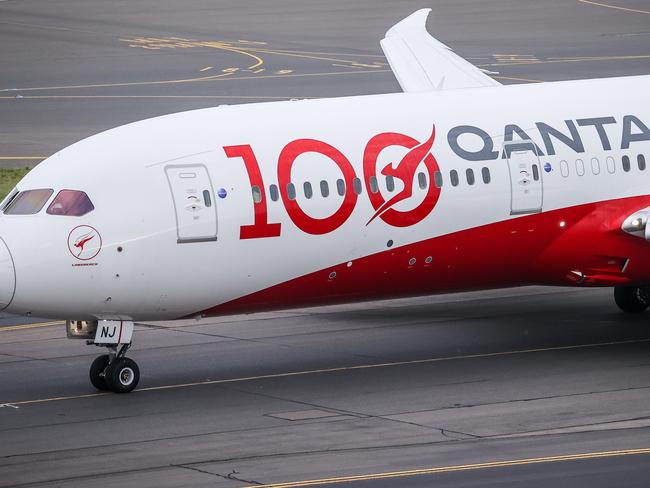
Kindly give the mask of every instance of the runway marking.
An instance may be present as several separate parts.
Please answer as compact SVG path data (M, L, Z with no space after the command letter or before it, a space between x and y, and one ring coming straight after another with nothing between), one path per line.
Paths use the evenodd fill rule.
M134 86L165 84L190 83L194 82L217 81L244 80L274 78L303 77L334 76L356 74L381 73L390 72L392 70L383 69L385 70L342 71L338 72L305 73L299 74L295 73L287 74L276 74L229 77L233 72L224 73L219 75L185 79L139 82L126 82L95 84L81 85L70 85L22 88L0 89L0 93L19 91L42 91L72 89L99 88L111 87Z
M479 64L478 67L494 67L522 65L547 64L581 62L606 61L644 60L645 59L650 59L650 55L623 55L621 56L609 56L577 57L555 58L528 60L524 60L513 62L499 62L498 58L496 63Z
M225 77L231 75L231 72L208 76L184 79L166 80L154 81L132 82L106 83L82 85L67 85L59 86L37 87L20 88L0 89L0 92L31 91L44 90L74 89L91 88L121 87L126 86L138 86L164 84L175 84L208 81Z
M252 46L247 43L243 46L235 45L236 43L225 41L212 40L204 41L183 41L179 42L172 38L138 37L130 39L122 38L120 40L124 42L130 42L129 47L137 47L149 49L156 49L167 48L171 49L200 48L207 47L237 53L254 58L257 62L256 64L248 67L249 70L254 70L262 66L264 62L262 58L256 54L261 54L281 56L296 57L329 62L340 63L347 67L355 66L370 68L380 68L386 64L381 63L365 64L357 61L346 59L332 58L330 54L326 53L285 50L277 50ZM350 54L332 54L338 56L363 57L366 55ZM240 40L237 44L242 44Z
M626 456L633 455L645 455L650 454L650 448L607 451L603 451L575 454L520 459L438 467L388 472L366 474L362 475L336 477L310 480L249 486L245 488L291 488L318 485L344 483L351 482L415 476L427 474L434 474L456 472L494 468L572 461Z
M27 95L22 99L133 99L131 98L140 99L252 99L257 100L261 99L276 100L289 100L297 97L285 96L263 96L243 95L239 96L233 95ZM0 96L0 100L13 99L13 97ZM299 98L304 99L317 98L301 96ZM21 158L24 159L46 159L44 158ZM6 158L9 159L22 159L20 158Z
M650 338L635 340L617 341L598 343L517 350L442 357L403 361L329 368L281 373L216 380L209 380L178 384L156 386L137 389L131 393L137 393L177 389L201 386L227 384L272 379L351 371L374 369L399 366L405 366L471 359L498 357L533 353L585 349L605 346L646 343L650 342ZM13 405L28 405L67 400L91 398L110 394L103 392L87 394L8 402Z
M0 160L43 160L47 158L47 156L0 156ZM3 98L14 98L12 97L0 97Z
M20 330L38 328L48 327L58 325L63 325L66 323L63 321L53 321L49 322L37 323L14 325L15 326L0 327L0 333L3 332Z
M593 5L607 8L630 12L633 13L649 14L650 16L650 11L641 10L618 6L589 0L578 0L580 3Z
M207 66L203 68L198 71L203 72L213 69L213 67L211 66Z
M496 79L500 79L517 81L521 81L533 83L542 83L545 81L541 80L523 78L497 75L495 75L491 76Z

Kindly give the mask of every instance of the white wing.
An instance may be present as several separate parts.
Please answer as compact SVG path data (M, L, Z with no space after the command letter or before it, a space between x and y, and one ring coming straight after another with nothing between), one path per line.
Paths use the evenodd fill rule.
M485 71L478 68L454 53L449 47L432 37L426 30L426 20L431 9L421 9L412 14L389 29L381 42L381 46L387 58L392 70L404 92L419 92L443 89L450 89L493 86L501 85L497 81L487 75Z

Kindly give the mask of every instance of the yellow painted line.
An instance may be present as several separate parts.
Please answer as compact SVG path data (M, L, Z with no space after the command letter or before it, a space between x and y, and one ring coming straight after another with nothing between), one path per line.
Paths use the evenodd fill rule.
M454 356L430 358L415 360L371 364L318 369L235 378L215 380L210 380L177 384L157 386L137 389L133 393L178 389L201 386L239 383L262 380L352 371L365 370L381 368L425 364L472 359L498 357L556 351L576 350L606 346L645 343L649 343L650 339L617 341L597 343L517 350ZM97 393L72 396L66 396L10 402L0 402L0 404L19 406L57 401L90 398L104 395L107 393Z
M163 84L171 84L188 83L211 80L225 77L230 75L232 73L222 73L222 74L203 77L169 80L135 82L102 83L98 84L76 85L49 86L45 87L32 87L22 88L2 89L0 92L10 92L47 90L72 89L94 88L117 87L154 85Z
M267 75L251 76L225 77L233 74L229 72L218 75L187 79L140 82L109 83L82 85L70 85L4 89L0 89L0 93L23 91L43 91L52 90L75 89L117 87L143 85L169 84L214 81L242 80L272 78L331 76L391 72L391 70L386 69L382 70L375 70L353 71L310 73L299 74L295 73L285 74L271 74Z
M628 8L604 3L591 1L592 0L578 0L580 3L593 5L607 8L612 9L624 11L634 13L649 14L650 16L650 11Z
M66 323L62 321L54 321L50 322L37 323L14 325L15 326L0 327L0 332L4 332L11 331L28 329L48 327L58 325L63 325Z
M607 56L585 57L563 58L550 58L542 60L524 60L509 62L503 62L483 64L476 65L479 67L493 67L526 65L541 64L550 64L565 63L582 62L605 61L643 60L646 59L650 59L650 55L628 55L626 56Z
M0 160L42 160L47 158L47 156L0 156ZM10 98L8 97L1 97L4 98Z
M645 455L650 454L650 448L592 452L586 453L519 459L438 467L399 471L366 474L362 475L337 477L261 485L250 486L245 488L292 488L317 485L395 478L430 474L434 474L507 467L537 464L583 460L638 455Z
M352 68L363 69L364 67L368 67L365 65L361 66L353 64L344 64L332 63L332 66L341 67Z
M543 83L543 80L529 79L526 78L512 77L497 75L493 75L492 77L496 79L502 79L507 80L520 81L534 83Z

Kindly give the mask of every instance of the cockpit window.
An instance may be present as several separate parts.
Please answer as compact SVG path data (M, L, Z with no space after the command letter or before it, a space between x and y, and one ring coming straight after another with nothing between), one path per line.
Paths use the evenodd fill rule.
M47 213L51 215L76 216L82 216L94 210L94 206L85 192L73 190L61 190L47 209Z
M53 193L53 189L37 189L20 192L9 202L4 211L5 214L10 215L30 215L38 213L43 207Z

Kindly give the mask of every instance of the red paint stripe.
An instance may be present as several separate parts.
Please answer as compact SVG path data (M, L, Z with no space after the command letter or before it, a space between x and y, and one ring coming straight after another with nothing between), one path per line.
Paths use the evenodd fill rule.
M118 339L118 344L122 343L121 342L122 332L123 325L123 321L121 319L120 324L120 331Z
M421 295L534 284L555 285L593 285L606 286L650 283L650 243L622 232L620 227L624 219L632 213L650 205L650 195L583 205L510 219L406 245L354 260L351 268L344 263L296 278L200 312L206 315L218 315ZM576 283L574 271L579 271L592 279ZM623 273L618 263L624 263L627 258L630 262ZM332 272L336 272L336 278L330 278ZM388 230L386 239L391 238Z

